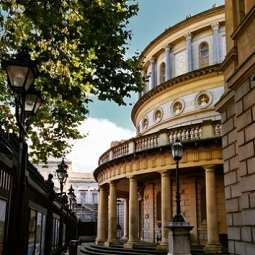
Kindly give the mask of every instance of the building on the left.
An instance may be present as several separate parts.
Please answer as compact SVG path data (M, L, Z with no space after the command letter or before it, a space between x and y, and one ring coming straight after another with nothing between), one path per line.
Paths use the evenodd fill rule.
M9 254L25 254L32 255L37 254L46 255L57 252L62 253L67 247L72 239L77 238L77 218L74 212L68 204L68 200L64 193L60 194L54 191L54 185L50 174L45 180L36 167L32 165L29 161L26 161L25 168L25 175L24 182L20 183L18 173L18 138L13 134L6 133L0 128L0 255ZM22 191L22 196L17 195ZM22 201L20 201L19 197L22 197Z

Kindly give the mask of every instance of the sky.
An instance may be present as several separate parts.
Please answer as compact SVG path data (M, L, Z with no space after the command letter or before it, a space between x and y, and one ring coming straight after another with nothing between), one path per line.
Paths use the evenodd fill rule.
M139 97L134 94L132 97L127 99L127 106L119 106L113 102L105 101L99 101L95 98L92 98L94 102L89 104L90 113L88 119L84 121L80 127L80 131L85 134L88 133L87 137L75 142L72 152L65 157L72 162L72 167L74 172L92 172L98 167L98 159L105 151L109 149L112 141L117 141L129 139L136 136L135 128L131 119L132 104L133 106ZM138 0L139 6L139 11L137 16L131 18L128 29L132 30L133 37L129 44L129 49L127 53L127 57L131 56L136 52L141 53L149 43L162 33L167 28L185 19L188 14L194 15L211 8L214 4L223 5L225 0Z

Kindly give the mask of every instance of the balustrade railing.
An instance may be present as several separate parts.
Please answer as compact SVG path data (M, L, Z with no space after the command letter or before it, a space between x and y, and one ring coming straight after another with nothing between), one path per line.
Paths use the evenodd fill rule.
M125 143L122 143L112 148L113 153L112 157L113 155L113 158L117 158L121 156L128 155L129 153L129 144L127 142L123 142Z
M135 152L143 151L149 149L158 147L158 141L159 135L157 134L154 134L150 135L139 137L134 140L135 148Z
M121 142L117 145L112 147L108 150L100 157L99 161L99 165L103 164L114 159L131 154L139 152L144 151L173 143L177 137L181 141L191 141L198 140L207 139L215 137L221 137L221 125L219 121L214 122L195 124L188 126L180 127L171 129L161 130L156 133L146 135L138 137L133 138L127 141Z

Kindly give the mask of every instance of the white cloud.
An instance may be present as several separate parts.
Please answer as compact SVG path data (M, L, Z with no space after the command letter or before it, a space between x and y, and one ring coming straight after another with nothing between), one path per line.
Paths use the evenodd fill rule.
M88 133L87 137L80 140L76 141L71 153L67 155L67 159L72 161L72 167L74 172L93 172L97 168L98 164L98 159L105 151L109 149L112 141L118 141L122 140L129 139L135 136L135 132L131 130L119 127L114 123L106 119L101 119L89 118L81 125L80 129L83 134Z

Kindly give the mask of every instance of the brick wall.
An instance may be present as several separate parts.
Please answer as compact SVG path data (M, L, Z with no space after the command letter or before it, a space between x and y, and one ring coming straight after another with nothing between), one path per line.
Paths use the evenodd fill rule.
M249 78L238 87L235 91L235 95L233 103L222 113L223 149L224 166L225 178L224 176L225 186L226 203L229 247L230 254L255 254L255 148L255 82Z

